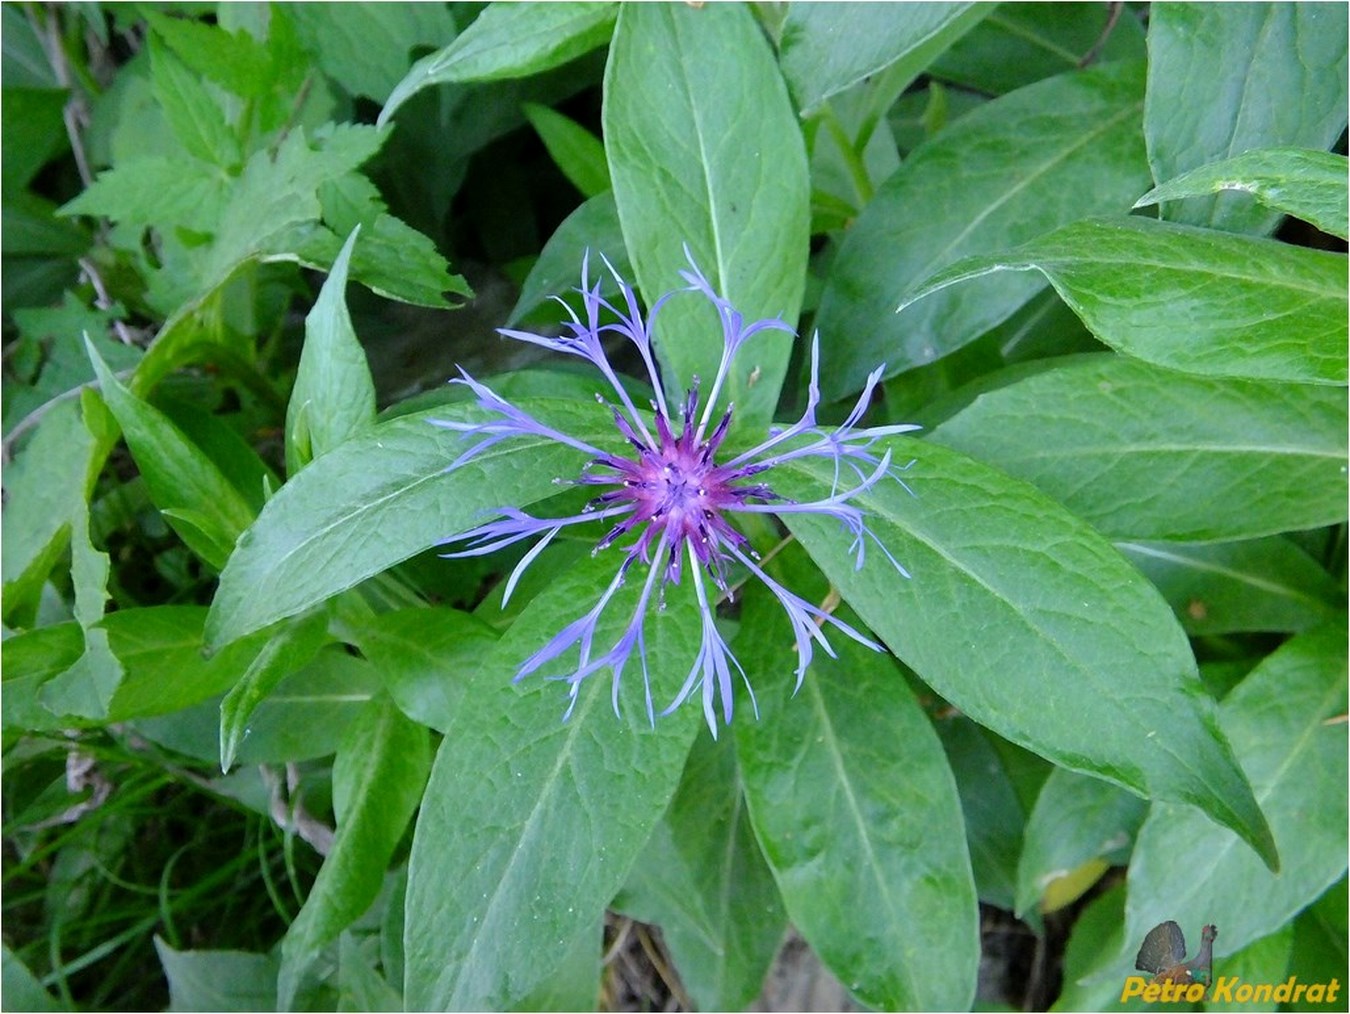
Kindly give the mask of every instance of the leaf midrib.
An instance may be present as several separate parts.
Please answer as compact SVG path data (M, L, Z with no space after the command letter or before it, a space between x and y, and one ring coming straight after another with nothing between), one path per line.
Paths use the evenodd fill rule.
M974 230L996 211L1080 150L1090 145L1132 114L1142 114L1144 104L1142 99L1123 108L1091 130L1085 133L1072 143L1060 149L1050 158L1042 162L980 211L963 229L929 259L923 267L916 270L911 277L920 278L931 275L938 265L948 262L953 250L966 240Z
M1155 546L1130 541L1117 543L1120 548L1131 550L1145 556L1177 564L1186 568L1218 575L1255 589L1270 592L1280 596L1302 601L1325 608L1327 603L1292 586L1265 579L1254 573L1242 571L1191 556L1159 549Z
M555 795L563 771L571 762L579 735L587 717L594 709L596 701L603 695L596 689L599 684L592 680L579 709L570 716L566 735L552 768L537 794L526 818L515 838L515 847L483 906L478 909L482 918L476 923L470 945L460 961L451 961L437 981L437 997L444 993L443 985L453 983L449 993L447 1009L472 1009L484 1001L479 998L469 998L468 1006L460 995L460 988L466 977L457 973L474 967L479 945L487 937L489 924L494 921L504 891L518 862L526 851L523 845L536 831L546 801Z
M1096 686L1102 699L1111 700L1115 691L1094 668L1078 659L1030 618L1018 603L995 588L962 561L953 557L920 530L902 524L884 509L874 509L872 513L881 516L890 524L906 532L908 536L923 545L995 600L1000 603L1030 631L1036 639L1052 648L1067 664L1067 668L1079 674ZM1139 735L1154 740L1159 749L1171 755L1177 767L1190 773L1192 784L1208 785L1208 779L1172 747L1170 737L1160 738L1139 719L1134 709L1125 708L1120 713L1122 720L1139 730ZM1138 786L1129 785L1122 779L1095 769L1085 772L1137 793L1154 790L1149 769L1140 765L1145 784ZM816 478L797 463L780 466L790 468L810 480ZM872 502L874 508L881 507L870 492L858 499ZM1223 809L1236 818L1236 811L1224 805ZM1204 724L1198 714L1195 723Z
M1342 674L1327 690L1315 709L1308 709L1312 719L1306 723L1302 731L1260 792L1253 788L1253 794L1260 806L1274 794L1289 769L1305 750L1316 731L1323 723L1322 717L1344 692L1346 680ZM1235 833L1212 848L1209 853L1213 860L1209 867L1211 871L1218 869L1221 863L1241 839ZM1200 889L1207 886L1207 876L1187 876L1186 886L1176 899L1177 907L1185 909L1184 901L1197 897Z

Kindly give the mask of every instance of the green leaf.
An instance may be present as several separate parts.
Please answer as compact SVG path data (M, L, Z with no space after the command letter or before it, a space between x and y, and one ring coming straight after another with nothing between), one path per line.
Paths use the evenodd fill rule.
M868 374L884 360L889 376L923 365L967 344L1012 314L1042 286L1039 280L1001 278L895 313L897 298L938 269L962 257L1017 244L1082 216L1125 210L1149 181L1139 130L1143 81L1142 67L1132 63L1069 73L982 105L915 150L908 161L889 178L846 235L829 274L817 317L827 369L821 390L828 399L839 399L862 386Z
M1346 517L1347 413L1344 392L1329 388L1181 375L1112 354L1079 358L984 394L934 431L932 438L1036 485L1110 538L1208 541L1246 538L1337 523Z
M429 419L484 418L468 406L449 406L382 422L314 462L278 491L240 541L223 573L207 624L207 644L213 649L286 616L293 615L479 523L486 512L507 505L522 507L556 493L553 477L573 475L585 459L580 452L544 439L516 439L489 449L451 473L446 467L471 445L430 424ZM615 430L598 405L537 401L520 406L571 435L602 447L614 442Z
M160 396L155 403L184 434L212 460L226 478L240 493L255 513L261 509L270 493L281 485L280 479L239 431L224 416L216 415L202 407Z
M79 659L67 670L48 681L40 688L38 697L42 707L53 714L98 720L105 718L115 693L123 678L124 671L110 647L106 632L101 629L84 626L85 650ZM106 596L108 567L106 554L98 553L86 544L76 543L72 573L79 584L87 588L91 599L96 595Z
M58 210L59 215L98 215L135 227L154 226L158 228L181 226L202 232L213 231L219 226L231 183L230 178L217 167L197 159L171 158L152 155L123 163L101 174L88 188Z
M789 5L779 50L783 73L803 115L811 112L832 96L900 62L904 63L897 76L906 83L913 80L939 55L992 11L994 6L965 3L925 3L889 4L800 2Z
M559 721L568 695L558 682L536 677L517 685L511 679L520 662L595 600L617 563L610 555L579 565L533 601L476 670L439 750L417 822L409 867L405 935L405 1003L409 1009L510 1009L553 972L579 936L591 934L603 911L624 880L675 789L700 717L692 706L650 728L644 704L641 674L634 662L616 696L619 717L611 712L611 680L599 674L582 682L571 718ZM662 702L673 697L695 654L699 623L697 608L687 587L667 597L668 609L648 615L645 633L653 696ZM596 645L613 644L625 627L640 590L632 583L616 597L596 635Z
M458 38L441 50L418 61L392 91L381 112L376 125L383 127L403 103L425 87L446 82L488 81L525 77L553 69L603 45L611 36L618 4L594 2L521 2L489 5Z
M1221 978L1233 981L1234 987L1239 983L1259 984L1263 983L1278 984L1286 981L1294 933L1293 923L1289 923L1276 932L1253 942L1225 959L1222 966ZM1240 1002L1224 990L1223 984L1216 979L1215 988L1205 1000L1205 1010L1238 1011L1277 1011L1282 1005L1271 1000L1264 1002L1256 1001Z
M916 459L904 476L915 495L887 481L850 500L863 510L877 537L914 576L901 579L878 552L860 572L833 520L802 514L787 514L788 526L870 627L932 688L968 717L1060 766L1100 777L1149 798L1189 803L1236 830L1272 865L1276 864L1273 842L1248 787L1216 725L1213 703L1201 687L1188 641L1159 594L1096 532L1028 485L937 445L894 437L875 448L889 447L897 460ZM827 463L792 462L775 470L775 491L805 502L829 495L834 471Z
M328 639L325 615L314 613L306 617L282 624L259 648L247 667L221 703L219 733L221 770L226 773L232 767L241 742L250 732L249 722L257 708L287 676L309 663Z
M63 115L68 93L66 89L4 87L0 92L0 127L5 151L10 154L3 167L3 194L7 203L27 186L40 169L58 153L69 146Z
M602 142L585 128L568 117L546 106L535 103L526 103L522 108L527 118L535 129L556 164L585 198L592 198L610 189L609 171Z
M1238 236L1134 217L1078 221L1004 253L968 257L935 274L903 297L901 308L958 282L1002 271L1037 271L1044 275L1099 339L1121 352L1170 369L1199 374L1342 385L1346 383L1347 258L1343 255L1296 247L1266 239Z
M345 235L359 225L367 231L352 256L352 276L376 292L389 298L436 308L445 308L444 292L472 295L463 278L449 273L448 266L431 239L387 213L387 207L376 187L364 175L350 173L322 184L319 191L325 228L309 227L309 234L299 241L297 252L303 262L324 269L335 261L341 247L331 229Z
M0 989L6 994L6 1007L13 1010L36 1011L56 1011L61 1008L55 997L46 991L34 974L10 948L7 944L0 944Z
M617 207L639 286L649 305L664 293L686 286L678 272L688 269L683 244L719 294L732 302L747 322L775 316L794 326L801 305L809 238L809 185L805 149L787 91L768 44L747 8L719 3L696 9L674 4L634 4L623 7L611 48L604 89L603 129ZM716 311L699 298L687 294L667 303L660 317L664 343L658 346L669 394L681 399L695 376L713 378L724 347ZM753 336L741 349L722 395L735 404L739 423L767 423L775 408L791 349L791 336L774 330Z
M85 501L96 444L83 424L77 404L73 401L55 406L40 422L32 437L5 471L4 539L0 543L4 587L3 592L5 623L17 625L23 612L34 608L41 588L69 543L72 527L81 515L88 515Z
M125 677L114 694L108 709L108 721L121 721L176 711L198 704L234 686L267 638L261 634L239 641L209 660L202 657L202 635L207 609L196 606L157 606L117 610L103 618L98 625L107 632L111 649L125 669Z
M1022 851L1017 869L1016 912L1031 912L1054 883L1093 859L1120 860L1128 851L1147 812L1147 804L1137 796L1066 769L1056 768L1044 784L1026 825Z
M55 730L63 727L62 716L57 716L41 705L39 695L41 687L51 678L68 669L77 662L84 649L83 633L78 623L68 622L46 627L40 627L10 636L4 640L3 700L0 706L0 728L39 731Z
M381 210L351 221L369 228L352 257L351 277L387 299L438 309L447 308L445 293L470 296L472 292L462 276L450 273L446 262L430 238ZM323 271L337 258L341 245L337 236L325 228L309 225L299 228L295 242L297 259L307 266ZM332 223L329 209L325 203L324 219Z
M156 935L154 943L169 986L170 1009L178 1011L255 1011L276 1009L276 959L268 955L222 950L176 951Z
M37 592L68 538L71 556L70 577L74 592L74 615L84 632L85 652L71 667L39 687L40 704L52 713L102 719L124 672L108 645L106 632L95 626L102 618L108 597L109 556L95 547L90 536L88 498L113 442L113 422L92 391L85 391L78 411L73 403L57 406L43 422L56 435L65 435L70 443L41 461L31 458L33 481L47 493L59 488L59 494L48 499L46 494L17 516L24 526L27 543L12 573L19 586ZM12 507L6 509L6 531L16 516ZM42 471L54 463L61 470L44 476ZM15 497L21 484L17 479L7 492ZM27 450L30 456L38 445L36 438ZM50 509L50 519L41 518L42 511Z
M1144 130L1155 181L1166 182L1184 172L1258 148L1293 146L1325 150L1337 140L1346 125L1347 85L1347 13L1343 5L1255 3L1229 8L1200 3L1162 3L1149 16L1149 76ZM1272 231L1280 216L1257 206L1250 196L1227 194L1163 206L1164 218L1240 232L1262 233Z
M1054 5L1005 3L941 55L929 70L933 76L985 94L1000 95L1064 72L1082 68L1091 56L1099 62L1144 59L1146 52L1144 34L1136 14L1126 6L1116 17L1108 3L1077 3Z
M19 344L12 354L11 362L18 362L28 354L40 362L37 375L28 386L7 386L3 408L6 428L11 436L22 426L31 425L53 408L52 402L72 399L96 377L81 336L87 334L111 368L120 372L137 365L142 354L139 348L124 344L112 334L113 322L127 316L120 303L103 310L87 305L69 290L62 294L60 306L31 307L12 311L20 332Z
M242 281L247 260L242 260L213 285L191 298L169 314L146 351L130 381L130 388L141 397L148 397L162 380L174 370L202 357L229 354L218 329L212 327L210 322L220 310L225 288L234 280Z
M833 634L838 661L817 655L796 698L788 699L787 688L759 686L759 720L737 722L736 740L752 822L792 921L832 972L866 1004L881 1009L968 1009L974 994L979 956L978 911L957 790L941 744L893 660ZM776 602L766 594L745 594L742 634L756 632L742 651L748 672L792 672L792 636Z
M1216 956L1231 954L1280 927L1343 875L1346 869L1347 751L1345 715L1347 680L1344 620L1295 637L1266 659L1219 705L1222 724L1269 820L1285 864L1277 877L1261 866L1228 830L1216 826L1197 813L1156 801L1137 839L1130 867L1126 940L1139 941L1154 924L1170 917L1187 928L1211 921L1222 929L1215 948Z
M1117 547L1163 594L1189 634L1195 636L1250 631L1298 632L1328 622L1345 603L1344 589L1294 542L1281 536L1240 542L1205 544L1155 542L1121 543Z
M110 372L91 342L85 342L107 405L117 420L153 500L190 549L213 567L222 568L237 537L253 520L254 510L211 460L159 411L136 397ZM192 523L185 523L176 516L175 511L191 511Z
M337 827L333 844L299 914L281 943L281 965L278 977L278 1009L286 1010L293 1004L302 974L316 959L320 950L368 908L383 884L385 869L422 795L430 765L430 747L426 730L405 717L390 701L379 699L367 703L345 734L334 763L333 788Z
M1315 903L1303 911L1294 922L1294 935L1288 972L1298 976L1300 982L1316 982L1329 983L1333 978L1342 983L1347 982L1347 907L1346 880L1343 878ZM1287 1010L1309 1011L1326 1010L1326 1005L1305 1001L1287 1004Z
M0 65L3 70L3 87L55 88L59 83L50 62L42 39L39 34L34 20L30 20L23 9L18 7L2 7L0 11L2 21L3 55Z
M344 124L316 132L313 147L299 128L285 137L275 154L261 150L250 156L222 214L221 227L201 270L203 290L223 281L239 262L261 253L291 253L274 249L279 238L289 238L288 230L297 224L318 219L322 209L317 195L323 184L343 178L373 156L387 136L366 125Z
M376 1011L399 1012L403 1010L402 996L373 965L372 959L363 950L353 933L345 931L339 936L339 993L338 1010L371 1012Z
M316 57L323 72L351 93L383 102L409 70L411 49L419 46L442 47L456 36L455 22L448 8L442 4L343 3L319 5L294 5L286 8L299 34Z
M962 716L936 722L936 729L956 781L977 895L981 902L1005 909L1013 907L1018 854L1026 818L1013 785L995 749L978 725Z
M528 313L554 295L564 294L578 286L583 258L589 253L593 256L604 255L622 277L631 279L632 273L617 210L612 192L606 192L589 199L568 216L549 239L522 286L520 297L508 319L508 326L515 326ZM606 270L598 274L603 296L618 294L617 285Z
M386 689L400 709L413 720L444 733L452 723L460 707L470 677L497 638L495 630L470 614L447 608L413 607L377 614L367 624L349 635L383 678Z
M600 916L588 931L576 934L571 944L569 952L564 956L555 973L515 1004L513 1009L520 1011L588 1011L598 1009L605 986L604 979L606 968L602 961L606 954L605 935L606 916Z
M309 663L288 676L254 709L243 738L239 740L234 761L239 766L299 762L333 755L345 730L367 703L381 692L380 676L370 664L335 646L320 651ZM136 719L130 725L140 736L207 764L220 763L221 702L213 700L165 715Z
M1102 978L1094 974L1104 954L1114 954L1124 943L1124 921L1125 885L1118 883L1088 903L1074 924L1065 951L1061 994L1052 1007L1051 1011L1118 1011L1139 1008L1136 1003L1120 1000L1123 981L1119 978Z
M883 182L902 164L887 111L895 104L897 94L907 86L905 61L900 62L841 93L809 117L803 125L809 153L813 234L847 228Z
M1347 195L1347 161L1344 155L1299 148L1268 148L1251 151L1189 171L1152 189L1135 203L1136 207L1229 191L1251 194L1258 203L1266 207L1307 221L1326 233L1345 239L1350 238L1350 213Z
M754 838L742 792L742 783L731 736L715 740L701 734L689 756L678 792L643 850L643 855L612 907L635 919L659 925L685 990L699 1010L744 1010L760 993L766 973L786 929L786 917L771 873Z
M190 71L212 81L238 97L258 99L271 87L271 61L266 47L246 31L227 31L220 27L195 20L170 16L148 7L144 15L150 26Z
M363 349L353 329L345 301L348 266L361 226L353 228L335 262L305 323L305 339L296 380L287 410L286 427L287 472L293 476L306 464L373 425L375 417L375 389Z
M227 169L236 167L241 159L239 141L225 119L224 113L200 79L166 48L159 35L151 34L148 41L151 58L152 82L154 93L178 141L189 154L205 162Z
M7 195L0 209L0 249L7 259L25 255L49 255L55 257L79 256L87 250L90 244L90 237L81 225L56 219L57 206L51 202L24 191L12 196ZM22 300L15 300L14 306L24 305Z

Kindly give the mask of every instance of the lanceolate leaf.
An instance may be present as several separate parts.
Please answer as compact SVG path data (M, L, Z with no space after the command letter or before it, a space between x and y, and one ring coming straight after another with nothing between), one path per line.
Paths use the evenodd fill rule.
M310 662L327 638L325 618L320 612L280 625L262 645L220 705L220 757L222 772L229 772L240 744L249 733L249 723L256 709L288 675Z
M902 60L910 71L904 80L916 78L934 58L991 12L992 5L945 3L880 4L803 2L790 4L780 47L784 74L804 115L837 93Z
M631 281L632 273L612 192L606 191L586 201L564 220L547 242L521 288L521 295L506 324L514 327L523 316L551 296L570 292L576 285L577 268L587 254L597 259L602 253L623 277ZM608 296L618 292L618 286L606 273L600 277L602 293Z
M1114 13L1109 3L1091 2L1068 5L1024 4L1002 4L937 59L929 71L932 76L987 95L1000 95L1051 76L1080 68L1085 63L1143 59L1146 54L1145 35L1136 12L1127 7Z
M640 288L648 301L684 285L678 271L688 269L685 244L718 293L732 302L747 321L777 316L794 325L801 305L809 238L809 185L804 141L773 55L752 15L740 4L710 4L698 9L679 4L631 4L622 8L605 77L604 136L619 217ZM666 342L657 349L668 372L666 383L679 399L695 376L714 377L722 347L714 311L693 298L675 298L662 309L659 326ZM736 405L738 422L767 422L776 406L791 347L790 335L774 331L753 336L739 353L723 396Z
M1344 606L1345 593L1332 577L1289 538L1278 536L1247 541L1205 544L1166 542L1129 542L1117 544L1128 560L1154 583L1172 606L1186 631L1192 634L1218 634L1245 631L1299 631L1328 622Z
M756 998L786 928L786 918L774 879L763 858L749 820L732 736L700 737L691 753L678 792L653 834L614 908L632 917L659 925L685 989L699 1010L741 1010Z
M158 410L136 397L110 372L91 342L85 342L99 380L104 398L120 426L155 503L166 515L189 547L213 567L223 567L236 537L253 520L254 512L242 495L214 463ZM182 523L175 512L180 509L192 512L192 523Z
M529 102L524 107L524 112L557 165L584 197L591 198L610 190L609 173L602 142L587 129L568 117L547 106Z
M1215 721L1214 706L1201 687L1188 641L1160 595L1088 526L1027 485L939 446L892 437L887 443L898 460L917 459L904 476L916 495L886 481L855 500L868 514L876 534L914 576L905 581L871 545L867 565L859 572L832 522L803 515L788 515L788 525L868 625L937 692L978 723L1064 767L1104 778L1146 797L1189 803L1241 834L1271 866L1277 863L1269 830ZM793 465L777 472L779 491L806 501L829 491L833 470Z
M1226 697L1220 709L1222 723L1267 815L1286 864L1278 877L1265 870L1228 830L1216 826L1196 812L1156 802L1137 840L1130 868L1126 939L1138 941L1156 923L1170 917L1186 927L1212 921L1221 928L1215 954L1230 954L1273 931L1316 898L1346 871L1347 776L1345 624L1342 620L1293 639L1268 658ZM1240 890L1228 892L1222 885L1240 885Z
M104 458L84 424L76 403L57 405L47 414L29 441L6 468L3 548L4 619L10 626L26 626L22 614L35 609L40 590L69 543L72 527L87 515L86 499L91 467L95 472Z
M1006 277L981 283L979 289L943 294L934 303L920 303L896 314L896 302L905 292L958 258L1018 244L1056 226L1090 215L1125 211L1150 181L1139 126L1142 113L1143 69L1139 64L1127 63L1060 75L983 105L914 151L909 160L889 178L846 235L830 273L817 317L827 371L822 387L827 398L839 398L860 387L869 372L884 360L889 375L922 366L968 343L1016 311L1041 285L1040 281Z
M431 761L427 730L408 719L386 698L369 701L345 734L334 764L333 783L337 827L333 845L297 919L292 923L281 945L282 962L278 980L279 1009L290 1009L302 976L322 948L367 909L380 890L389 861L421 797Z
M375 389L365 355L353 329L345 302L348 265L361 228L355 226L338 256L314 306L306 318L306 336L296 381L287 411L286 430L287 471L293 475L305 464L373 424L375 416Z
M470 614L451 609L418 606L379 614L350 635L365 657L379 670L390 695L403 712L416 721L443 733L453 721L471 676L477 669L484 654L496 640L496 633L485 623Z
M381 112L377 124L382 127L402 104L424 88L444 82L485 81L523 77L549 70L604 44L613 28L618 4L597 2L524 3L489 5L460 36L442 50L418 61L392 91Z
M478 410L461 405L403 416L377 425L311 464L278 491L240 541L222 576L206 627L207 645L214 648L306 608L482 522L486 513L504 505L522 507L557 492L552 478L574 475L585 459L580 452L543 440L512 439L485 451L448 475L445 469L472 444L430 424L429 419L467 419ZM613 443L615 430L604 409L596 404L535 401L522 406L583 441Z
M620 887L674 791L700 717L697 708L687 707L649 727L644 704L641 673L634 662L625 672L618 696L619 718L612 711L609 675L599 672L583 682L573 714L564 723L565 685L535 675L516 686L511 681L518 664L559 629L587 610L618 562L612 553L587 561L534 600L475 672L438 753L418 819L409 867L405 933L405 1003L412 1010L505 1010L524 1000L565 958L579 934L591 935L606 905ZM692 594L668 594L669 609L649 616L646 631L653 692L658 702L670 701L693 661L700 626ZM639 590L632 581L605 613L595 643L611 644L628 619Z
M1097 355L1077 359L984 394L935 430L932 438L1032 483L1111 538L1199 541L1246 538L1337 523L1346 517L1347 412L1344 392L1333 388L1181 375L1119 356Z
M976 724L963 716L955 715L936 722L936 729L957 784L976 891L981 902L1005 909L1013 907L1017 862L1026 817L1010 778L990 740Z
M156 606L121 610L108 614L98 625L107 632L111 649L125 669L125 679L115 692L108 711L109 721L120 721L172 712L196 705L232 687L261 648L267 635L262 633L239 641L209 660L202 657L202 631L207 609L195 606Z
M1101 341L1129 355L1175 370L1197 374L1344 385L1347 367L1347 259L1342 255L1134 217L1115 220L1086 220L1070 225L1001 254L970 257L939 272L902 298L901 309L955 283L1001 271L1040 271Z
M1347 14L1344 4L1255 3L1229 7L1202 3L1159 3L1150 14L1148 34L1149 76L1145 123L1150 163L1157 182L1167 182L1182 173L1256 148L1289 145L1326 150L1346 126L1347 82ZM1164 216L1175 221L1245 232L1269 232L1279 216L1258 206L1245 195L1226 194L1164 206Z
M1255 150L1194 169L1153 188L1136 202L1136 207L1229 191L1250 194L1262 205L1309 222L1326 233L1346 239L1350 231L1347 191L1347 157L1328 152L1297 148L1269 148Z
M1019 913L1031 910L1043 898L1048 887L1089 860L1104 857L1118 861L1127 855L1135 835L1147 812L1147 803L1134 795L1065 769L1057 768L1050 775L1042 789L1026 825L1023 847L1018 867L1016 908Z
M793 922L840 981L870 1006L886 1010L967 1009L973 997L979 960L978 909L956 786L941 744L893 660L833 633L838 661L818 655L796 697L759 679L759 721L737 721L736 740L753 824ZM756 631L743 652L748 670L792 672L792 636L785 623L772 623L757 606L777 607L749 594L743 607L746 629Z

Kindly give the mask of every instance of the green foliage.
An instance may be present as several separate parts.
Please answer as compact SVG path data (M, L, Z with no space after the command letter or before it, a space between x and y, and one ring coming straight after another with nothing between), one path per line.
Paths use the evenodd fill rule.
M949 848L962 837L961 806L942 746L894 662L850 642L839 647L839 659L820 662L795 700L778 693L763 703L759 722L737 731L737 748L750 814L791 920L850 989L871 1005L885 1009L961 1008L970 1005L979 957L974 883L966 850ZM766 630L744 653L747 663L766 671L790 668L791 636L774 604L746 602L746 628Z
M1140 198L1135 207L1215 193L1233 191L1249 194L1259 203L1274 210L1303 219L1331 235L1347 239L1347 196L1343 181L1346 174L1346 157L1332 153L1298 148L1267 148L1247 152L1229 159L1204 165L1167 181Z
M1347 374L1347 339L1342 323L1347 306L1347 270L1344 256L1274 242L1132 217L1115 220L1085 219L1002 253L973 256L937 273L902 301L901 308L955 283L1001 271L1039 271L1102 342L1134 358L1186 373L1344 386ZM1178 307L1197 306L1184 333L1174 326Z
M608 568L603 560L576 567L533 601L472 674L467 692L439 749L418 820L410 860L404 945L406 1003L417 1009L499 1009L526 997L551 974L577 936L590 936L605 905L623 883L675 789L699 720L692 708L652 729L648 725L639 684L626 684L611 713L610 689L598 680L584 684L567 724L557 720L566 698L551 681L513 686L511 675L522 650L573 617L577 601ZM651 693L666 698L681 680L699 622L691 595L680 594L654 638ZM631 607L634 593L620 603Z
M808 219L808 180L804 149L783 81L768 46L746 9L720 4L698 12L669 4L625 6L617 27L606 72L605 136L616 203L637 282L645 292L665 292L681 286L680 271L688 268L685 246L719 293L750 320L769 315L795 320L802 300ZM667 394L678 399L696 374L711 375L720 352L712 311L686 301L672 303L663 321L670 338L658 351L667 370ZM771 332L757 335L734 368L725 391L743 422L761 424L772 414L787 367L791 341L786 334Z
M924 365L969 343L1012 313L1037 291L1037 282L1017 277L999 277L980 284L978 299L965 292L940 293L895 313L900 296L941 268L976 250L999 250L1040 234L1058 224L1109 211L1124 213L1149 180L1139 125L1144 100L1142 67L1126 62L1048 79L983 105L922 146L888 178L844 238L822 295L816 322L834 355L824 388L827 397L840 398L859 387L877 361L884 361L890 375Z
M830 4L0 4L4 322L3 758L4 918L0 987L14 1009L742 1009L758 1004L790 925L855 1002L880 1009L1114 1009L1142 938L1157 923L1218 924L1215 969L1251 981L1347 981L1346 933L1347 105L1344 4L1111 4ZM815 433L829 435L868 384L867 424L924 423L925 432L876 437L891 474L860 492L853 460L791 459L761 473L784 513L735 515L763 573L880 644L876 652L830 625L798 689L793 629L752 568L732 560L723 598L701 603L690 576L653 594L640 634L627 625L655 585L642 558L615 578L631 535L596 553L604 522L564 527L553 540L442 556L446 542L515 508L545 519L583 511L587 448L629 453L607 404L617 393L575 359L500 339L498 326L559 335L581 275L623 310L615 268L646 309L680 286L690 257L747 323L776 316L797 332L761 331L738 352L718 400L734 407L728 459L813 407ZM661 305L653 348L668 399L718 374L725 345L715 310L680 292ZM667 715L708 628L734 649L735 721L704 736L695 698ZM516 680L519 669L610 589L614 597L581 651L594 661L627 629L646 661L560 680L575 651ZM455 432L497 418L456 376L458 365L534 419L583 443ZM594 322L643 421L653 378L604 312ZM841 496L863 513L865 562L835 517L787 508ZM1035 967L1007 966L1008 937L1038 935ZM639 939L656 973L631 982Z

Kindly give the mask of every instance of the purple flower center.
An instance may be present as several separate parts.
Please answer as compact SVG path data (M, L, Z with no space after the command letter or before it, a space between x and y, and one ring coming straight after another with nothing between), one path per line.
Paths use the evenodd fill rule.
M725 436L733 414L730 407L712 434L703 439L695 419L698 406L697 385L686 397L683 430L677 438L664 412L657 410L655 445L638 437L618 410L614 411L616 425L638 453L635 459L602 454L588 463L578 483L616 486L593 499L587 509L628 509L625 517L596 545L597 552L639 527L643 532L628 554L650 563L651 546L663 543L667 552L665 579L678 584L687 547L702 565L714 570L718 584L724 586L721 545L728 544L740 547L747 541L725 518L722 512L781 498L762 484L744 486L735 484L758 470L750 466L735 467L716 465L715 454ZM598 468L606 470L598 475L591 470Z

